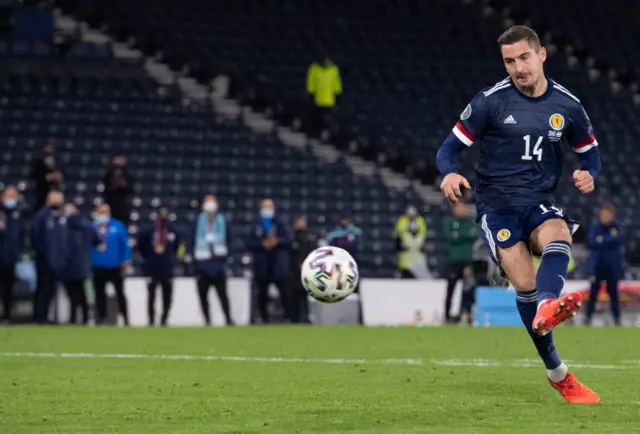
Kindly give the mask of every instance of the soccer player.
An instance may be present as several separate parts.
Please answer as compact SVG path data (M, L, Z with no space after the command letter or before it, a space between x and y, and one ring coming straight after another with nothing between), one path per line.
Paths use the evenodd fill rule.
M594 191L594 181L600 169L600 158L595 137L589 119L578 98L561 85L545 77L543 67L547 54L535 32L526 26L514 26L503 33L498 40L503 60L509 77L478 93L464 110L455 126L438 151L437 164L442 176L441 191L453 203L457 203L463 188L471 188L468 180L459 173L456 167L456 156L461 150L478 142L480 153L477 169L478 181L474 190L480 231L493 259L507 276L517 292L516 299L520 315L546 367L550 384L571 404L599 404L599 397L591 390L577 381L557 354L551 333L554 327L575 315L582 303L581 294L574 292L561 295L571 254L571 233L569 221L555 202L554 194L562 173L563 147L570 145L580 160L580 169L573 172L573 180L579 192L588 193ZM537 274L532 260L532 253L543 255Z

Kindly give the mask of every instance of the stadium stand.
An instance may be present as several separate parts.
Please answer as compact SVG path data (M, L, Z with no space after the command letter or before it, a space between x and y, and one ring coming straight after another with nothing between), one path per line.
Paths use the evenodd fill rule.
M364 10L356 0L301 2L286 0L265 2L250 0L226 3L195 1L187 8L171 0L118 0L108 3L60 0L62 8L96 26L107 25L111 33L121 40L133 37L137 46L150 54L161 53L164 60L176 70L188 66L193 75L205 83L218 74L228 73L240 84L238 98L259 108L270 107L277 113L295 113L304 119L304 71L317 53L328 53L341 68L345 90L339 101L332 138L336 145L344 148L353 140L360 145L356 149L397 170L431 183L435 179L423 179L432 166L435 150L458 114L475 92L506 75L493 43L503 28L502 18L496 14L486 15L481 2L454 2L440 0L426 4L415 1L377 1ZM619 209L623 222L634 229L637 216L635 192L640 184L636 169L640 157L631 150L638 111L628 95L612 95L608 77L591 78L587 70L574 62L562 51L550 55L547 69L551 76L581 97L590 114L602 145L604 166L597 195L581 196L568 183L561 186L562 205L585 223L590 219L596 203L611 199ZM436 255L442 247L437 228L430 235ZM634 236L628 240L627 250L630 254L638 249L638 238ZM473 151L462 162L463 171L470 174ZM579 18L567 28L579 28Z
M309 216L311 229L322 232L336 225L342 212L351 214L370 239L361 262L365 275L391 275L393 271L393 224L408 197L391 193L379 179L353 175L343 163L323 164L310 151L292 149L283 145L274 134L254 135L240 124L217 121L211 107L184 106L175 94L163 96L137 63L111 58L107 46L80 44L71 49L72 56L61 58L52 54L52 46L14 41L0 45L5 54L0 70L4 95L0 102L0 131L7 148L0 166L0 175L5 182L19 183L29 181L29 162L47 137L52 137L57 144L59 158L66 175L66 193L87 212L100 194L98 190L107 160L114 152L125 152L131 170L139 180L133 222L145 221L152 212L152 201L159 200L175 212L182 230L187 231L196 217L200 199L205 193L215 192L232 220L234 273L242 274L241 257L245 251L244 238L254 220L259 197L272 196L281 212L291 215L305 213Z

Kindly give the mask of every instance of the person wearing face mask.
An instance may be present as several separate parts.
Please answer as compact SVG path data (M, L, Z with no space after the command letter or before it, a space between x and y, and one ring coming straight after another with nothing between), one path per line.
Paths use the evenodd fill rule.
M202 311L206 325L211 325L210 307L208 297L208 293L211 286L215 287L227 325L234 325L233 320L231 316L227 288L227 275L226 262L228 255L228 234L226 222L223 214L219 212L217 199L212 195L206 195L203 200L202 211L198 218L194 232L192 248L198 293Z
M34 298L34 320L39 324L49 323L49 313L51 302L55 295L61 275L68 263L70 255L75 254L71 249L68 240L69 229L67 223L68 216L64 212L63 208L64 196L60 191L53 191L48 194L46 206L36 213L31 222L31 244L35 252L35 259L37 274L37 286Z
M106 289L107 283L111 283L114 288L119 309L125 325L129 325L127 302L124 290L124 274L131 256L131 250L129 246L127 229L122 222L112 217L110 208L108 204L102 204L96 208L94 216L94 226L100 239L100 243L92 249L93 286L94 285L97 316L96 323L101 324L105 323L107 316Z
M427 234L427 229L423 218L419 215L415 206L409 206L404 214L397 220L395 231L397 258L397 263L402 279L414 279L419 276L426 266L426 260L422 252L424 247Z
M156 321L155 309L156 291L159 284L161 288L163 309L160 324L166 326L172 302L174 268L180 259L184 258L185 249L182 239L169 218L169 211L162 206L156 213L153 223L141 229L136 244L142 258L144 275L149 277L148 290L148 317L149 325L153 326Z
M2 204L0 208L0 290L2 306L2 315L0 318L3 322L11 322L13 299L13 288L16 278L15 267L25 247L25 222L18 207L18 193L15 187L9 185L4 188L2 196Z
M120 154L116 154L111 159L103 180L104 189L103 200L110 206L112 218L121 221L127 228L130 222L130 210L129 197L134 185L134 180L127 168L124 156Z
M68 261L61 271L59 277L67 292L70 302L70 313L69 324L78 324L78 315L80 310L80 324L88 325L89 311L85 290L85 281L91 277L91 247L100 243L100 239L90 220L82 216L74 205L66 204L62 210L67 219L67 242L69 249L72 253L68 256Z
M52 140L48 139L43 146L41 155L33 160L31 171L35 182L36 199L35 208L36 211L40 210L46 203L49 192L60 189L63 179L63 175L57 164L54 151L54 145Z
M307 221L305 217L299 217L294 220L293 226L294 232L291 257L291 298L292 322L299 323L310 323L309 316L309 309L307 293L302 285L300 277L303 262L307 257L318 245L318 240L316 236L309 232L307 225Z
M271 199L262 199L260 206L260 212L249 234L247 241L247 246L253 257L253 270L257 291L258 310L263 323L269 323L271 319L268 309L268 289L271 284L275 284L278 289L283 310L285 321L291 319L289 302L288 285L292 239L290 226L277 216L274 203Z

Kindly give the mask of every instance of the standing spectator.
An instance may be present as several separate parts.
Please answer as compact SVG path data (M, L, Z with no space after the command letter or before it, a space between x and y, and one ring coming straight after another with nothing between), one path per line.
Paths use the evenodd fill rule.
M47 139L42 148L42 154L34 159L32 165L32 176L35 182L36 195L35 210L36 212L44 206L47 200L48 194L52 191L60 189L63 179L63 175L57 164L54 149L54 144L52 139Z
M462 279L466 275L471 275L471 268L473 261L473 247L478 237L477 227L475 223L470 217L466 205L461 201L456 204L454 211L454 216L445 218L444 225L444 233L449 245L448 253L449 267L448 271L447 290L445 302L445 318L446 322L452 322L452 317L450 312L453 295L457 282Z
M122 222L111 217L111 211L108 204L102 204L96 208L94 219L94 225L100 239L100 243L92 249L93 282L95 291L97 316L96 323L103 324L107 319L106 287L107 283L111 283L115 291L119 309L125 325L129 325L127 302L124 290L124 276L131 253L128 241L127 230Z
M362 230L354 224L352 222L349 216L343 215L340 221L340 225L327 235L329 245L341 248L345 250L358 262L360 253L362 248Z
M37 287L34 299L34 318L37 324L45 324L49 322L49 311L51 302L56 292L61 273L68 262L69 255L73 254L68 243L67 216L62 208L64 197L60 191L52 191L48 194L46 205L37 212L31 223L31 244L35 251L37 276Z
M354 224L352 222L350 217L344 214L341 218L339 227L330 232L327 237L329 245L341 248L347 251L354 259L358 264L360 257L360 253L363 247L362 236L362 230ZM360 298L358 301L358 320L359 324L363 324L362 305ZM354 289L354 293L359 293L362 283L362 276L360 276L356 288Z
M105 202L109 205L113 218L121 222L128 228L130 220L130 213L129 196L132 191L134 181L126 166L126 161L123 155L117 153L111 159L108 167L103 179L104 191L103 197Z
M616 325L621 325L621 318L618 289L619 280L624 276L622 249L622 240L624 236L621 226L615 219L615 209L608 204L600 208L599 219L593 222L589 229L588 240L588 245L590 252L587 268L592 283L590 296L587 307L587 324L591 323L602 281L606 281L606 285L610 300L613 317Z
M202 211L199 216L195 228L193 248L192 248L194 260L196 278L201 307L207 325L211 325L210 309L208 294L210 287L214 285L227 325L233 325L227 291L227 275L226 262L228 255L228 234L225 217L220 211L216 197L212 195L206 195L203 200Z
M276 215L275 205L271 199L262 199L260 206L260 213L248 237L247 246L253 256L254 275L258 292L258 306L261 318L264 323L270 323L270 316L268 310L268 287L273 283L278 289L285 319L291 319L290 312L288 285L292 236L290 228L285 222Z
M331 113L336 103L336 96L342 93L342 84L339 69L326 55L321 61L313 62L310 66L307 73L307 91L311 96L313 100L313 108L311 118L310 133L312 137L320 138L323 129L328 125Z
M420 269L426 268L426 262L423 251L427 234L427 228L423 218L419 215L415 206L409 206L404 214L397 220L395 232L398 268L403 279L415 279L418 275Z
M70 313L69 324L77 324L78 309L81 314L81 324L87 324L89 319L88 304L85 291L85 281L91 276L91 249L93 245L99 244L100 240L91 222L80 214L75 206L67 203L64 207L64 213L67 217L67 223L68 229L66 242L71 253L68 258L68 262L60 273L60 278L68 294L70 302Z
M5 322L11 322L11 318L13 302L13 288L16 278L15 271L15 267L24 249L25 239L25 222L19 209L18 192L14 186L9 185L4 188L2 196L2 205L0 208L0 291L3 310L2 320Z
M148 322L150 326L154 325L156 320L155 309L156 294L158 285L161 286L163 310L161 318L161 325L166 326L172 303L174 268L178 261L184 257L185 247L179 234L169 219L169 212L167 208L161 207L157 212L153 223L142 228L138 236L137 246L143 261L143 269L144 275L150 278L148 285Z
M307 221L305 217L299 217L294 220L293 227L294 233L293 238L291 260L291 295L292 300L291 304L292 322L299 323L310 323L309 314L308 296L302 284L301 277L302 264L309 254L317 247L318 243L317 237L309 232L307 226Z

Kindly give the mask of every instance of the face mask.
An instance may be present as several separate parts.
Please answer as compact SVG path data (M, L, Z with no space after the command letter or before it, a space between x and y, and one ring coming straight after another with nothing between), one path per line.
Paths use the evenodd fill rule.
M4 204L5 208L10 209L12 209L16 207L18 202L17 199L13 198L9 198L4 201Z
M218 204L215 202L208 201L210 202L205 202L203 206L203 209L205 212L212 213L216 212L218 208Z
M106 224L109 222L110 218L109 216L101 214L97 214L94 219L95 222L100 225L105 224Z
M52 204L48 206L53 210L57 210L59 209L61 205L59 204Z
M262 208L260 211L261 218L262 217L266 219L270 219L273 218L275 213L273 208Z

